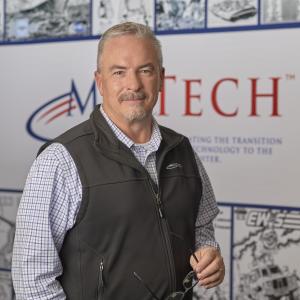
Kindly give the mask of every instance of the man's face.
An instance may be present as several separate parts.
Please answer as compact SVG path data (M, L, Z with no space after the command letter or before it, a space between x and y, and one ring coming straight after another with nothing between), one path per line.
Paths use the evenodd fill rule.
M139 38L132 35L126 35L108 39L105 44L100 62L100 72L96 72L95 77L100 94L103 96L103 106L105 111L108 115L117 125L123 123L129 124L146 120L151 117L153 108L156 103L161 86L163 75L163 69L160 68L158 58L154 47L150 39L143 38Z

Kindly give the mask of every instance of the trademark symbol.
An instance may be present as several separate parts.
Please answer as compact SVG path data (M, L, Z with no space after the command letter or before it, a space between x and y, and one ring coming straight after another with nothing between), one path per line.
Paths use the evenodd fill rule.
M296 78L295 74L287 74L285 75L286 79L287 80L295 80Z

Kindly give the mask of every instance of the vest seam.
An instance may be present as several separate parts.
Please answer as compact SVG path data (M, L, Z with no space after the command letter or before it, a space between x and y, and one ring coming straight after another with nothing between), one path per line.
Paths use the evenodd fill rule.
M70 140L65 141L65 144L69 144L82 137L86 136L93 135L93 134L92 130L91 132L83 133L70 139Z
M79 237L79 233L77 230L77 242L78 246L79 258L79 266L80 282L81 298L83 300L84 300L84 293L82 285L82 277L83 279L81 264L82 264L81 255L81 249L79 241L80 240Z
M64 145L70 144L77 140L78 139L87 136L94 135L92 129L88 129L89 131L84 133L80 133L77 135L73 137L68 138L64 141L61 141L61 139L65 139L65 136L67 133L61 135L56 138L52 141L50 142L56 142L60 143Z
M102 258L104 257L104 253L100 252L102 253L97 252L88 242L81 238L79 238L79 242L83 243L85 245L94 253L97 258Z
M190 178L201 179L201 177L199 176L192 175L176 174L177 175L172 175L160 176L160 178L166 178L179 177Z
M75 222L75 223L73 227L75 229L81 222L84 218L88 208L89 202L89 196L88 198L89 193L89 189L84 187L82 187L82 197L80 206L78 212Z
M115 181L103 183L98 183L90 185L86 185L82 187L84 188L91 188L99 186L111 185L121 183L131 182L144 181L149 180L146 177L144 178L138 179L134 179L119 181Z

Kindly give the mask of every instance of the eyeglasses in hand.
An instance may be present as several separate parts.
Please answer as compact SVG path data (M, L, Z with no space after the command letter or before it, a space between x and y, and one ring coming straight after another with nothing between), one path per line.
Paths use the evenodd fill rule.
M163 300L180 300L184 299L186 293L192 289L198 284L199 280L199 278L198 280L196 274L192 269L185 277L182 283L184 290L182 291L176 291L172 293L164 299ZM154 299L158 300L162 300L163 299L159 299L146 283L140 276L140 275L135 272L133 272L134 277L141 282L147 291L151 294ZM196 256L190 247L189 250L191 254L197 263L199 262ZM185 240L180 236L174 233L170 234L178 238L183 241Z

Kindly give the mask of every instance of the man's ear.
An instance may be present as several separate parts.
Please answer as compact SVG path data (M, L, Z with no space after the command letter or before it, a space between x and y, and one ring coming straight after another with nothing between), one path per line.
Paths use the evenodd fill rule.
M95 81L98 89L101 96L103 96L103 88L102 79L102 75L100 71L95 71L94 74Z
M161 92L163 84L163 82L165 74L165 69L163 66L160 71L160 82L159 91Z

